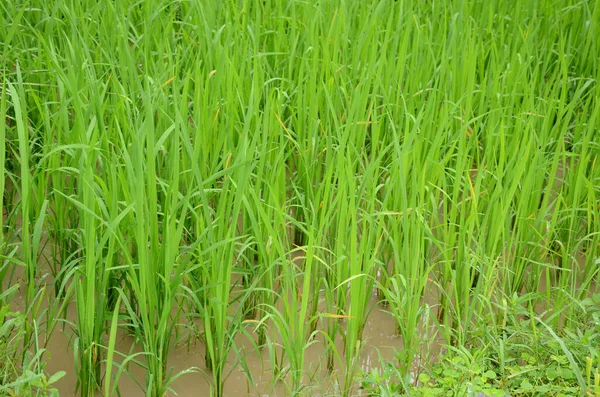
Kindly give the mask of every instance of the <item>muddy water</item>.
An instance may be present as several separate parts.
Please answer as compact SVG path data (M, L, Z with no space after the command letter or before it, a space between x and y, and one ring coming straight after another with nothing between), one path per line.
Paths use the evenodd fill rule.
M238 335L236 345L243 352L247 366L252 374L252 383L239 366L235 351L230 353L224 394L228 396L287 396L291 394L283 382L273 382L268 348L257 352L246 336ZM39 342L46 350L42 359L46 362L46 370L50 375L63 370L67 374L52 386L58 389L61 396L76 396L77 380L74 344L76 337L70 324L76 322L77 314L73 301L67 308L65 321L59 321L49 337L44 333L39 334ZM374 295L370 302L371 310L363 334L364 347L359 358L359 368L365 371L380 367L380 359L393 360L395 351L402 348L401 338L394 335L396 326L394 318L379 305ZM168 366L174 375L182 373L171 385L172 395L185 396L210 396L210 375L204 365L205 347L200 341L189 346L183 342L169 351ZM305 351L305 387L303 395L325 396L339 394L339 385L343 383L344 373L341 369L343 364L336 363L336 369L331 374L326 368L326 344L323 337L319 337ZM142 366L130 361L126 373L121 374L118 383L121 396L145 396L144 386L146 373L143 354L136 357ZM43 250L38 277L45 273L43 284L46 289L46 297L41 304L41 311L49 310L48 296L53 294L53 282L43 258L52 256L47 236L43 233L41 245ZM11 303L12 309L25 312L25 285L23 268L17 265L13 282L17 282L22 286ZM115 350L128 355L142 352L139 344L125 332L119 331ZM343 342L339 334L335 346L343 356ZM43 321L54 322L59 314L51 314L49 319L42 315ZM123 357L116 356L115 361L119 364L123 361ZM120 370L116 365L113 369L113 376ZM292 254L297 261L300 252ZM354 392L360 396L360 389ZM16 222L20 227L20 218Z
M237 345L245 352L245 359L254 380L252 384L246 375L238 366L233 369L231 363L236 361L235 352L231 352L227 371L231 371L225 386L225 395L236 396L284 396L289 395L281 381L272 385L269 357L267 349L256 353L247 337L239 335L236 341ZM360 357L359 367L366 371L380 366L379 354L385 359L394 359L394 349L402 349L401 338L394 336L395 322L392 316L386 312L373 300L374 309L372 310L364 331L365 346ZM210 390L207 377L211 376L204 369L204 345L198 342L189 347L185 345L177 346L170 351L168 364L173 370L173 374L193 368L197 368L197 372L191 372L183 375L173 382L171 395L188 396L209 396ZM52 336L48 345L47 368L48 372L66 371L67 375L56 384L61 396L73 396L76 386L76 379L72 335L69 330L56 329ZM325 344L319 339L305 350L306 392L316 396L335 394L339 382L343 382L343 373L330 373L325 368ZM129 367L131 377L123 374L118 382L122 396L144 396L143 386L146 374L145 369L132 363ZM134 344L133 338L120 332L117 343L117 351L129 352ZM75 316L74 304L68 309L68 317ZM336 342L338 349L342 350L341 340ZM133 350L139 352L139 347Z
M229 365L225 371L230 373L225 386L225 396L286 396L291 395L282 382L272 383L268 349L256 352L247 338L239 334L235 343L244 352L246 363L252 374L252 383L239 366L232 365L236 362L236 354L232 351L229 357ZM380 367L380 356L386 360L393 360L395 350L402 349L402 339L394 335L396 323L392 316L372 297L370 304L371 310L363 335L364 347L359 360L359 367L365 371ZM197 370L185 374L176 379L171 386L173 392L168 395L189 396L210 396L210 374L205 371L204 362L205 347L200 341L189 346L182 344L174 347L169 353L168 364L175 374L194 368ZM306 388L303 395L325 396L338 395L339 383L343 384L343 371L339 370L330 373L326 369L326 345L320 337L305 350L305 378ZM76 386L76 380L72 333L68 326L64 332L58 327L54 332L48 344L47 368L48 372L66 371L67 375L56 384L62 396L73 396ZM131 364L128 369L131 376L123 374L119 381L121 396L144 396L145 369L139 365ZM141 351L139 345L135 345L133 338L124 332L118 334L117 351L130 353ZM427 362L438 355L442 341L431 338L429 347L420 352L431 356L422 358ZM435 290L428 288L423 301L432 307L431 315L435 316L434 303L438 301L439 297ZM75 320L75 304L70 304L67 313L67 319L71 321ZM340 337L335 343L339 351L343 351L342 341ZM352 395L360 395L360 390L356 390ZM544 291L546 285L542 285L540 289ZM143 357L139 355L139 360L143 362ZM113 374L119 370L115 366Z
M252 383L239 366L235 351L230 352L226 373L229 373L225 386L225 396L287 396L291 394L283 382L273 382L268 348L257 352L248 338L241 334L236 337L236 345L244 354L246 363L252 375ZM49 375L64 370L67 374L54 385L59 391L61 396L75 396L77 380L74 346L75 336L70 323L75 323L77 316L75 303L71 302L67 308L65 322L59 321L49 338L43 333L39 335L40 344L46 348L43 359L46 363L46 369ZM402 342L400 337L394 335L396 326L394 318L378 303L374 294L369 302L371 310L363 334L364 347L359 358L359 366L364 372L381 366L380 359L393 360L395 350L402 350ZM169 352L168 365L174 375L182 373L171 385L172 391L169 395L188 396L210 396L210 373L205 370L204 362L205 350L204 344L198 341L189 346L185 343L176 346ZM303 395L323 396L328 395L339 395L339 386L344 380L343 364L336 363L336 370L331 373L326 369L326 344L323 337L318 337L305 351L305 389ZM129 374L123 373L118 380L121 396L145 396L145 387L146 369L132 362L127 368ZM141 345L135 343L133 337L120 330L117 338L116 351L129 355L141 352ZM20 311L25 311L25 293L23 267L17 266L15 274L16 280L21 286L12 303L13 308ZM53 279L47 274L42 284L46 286L46 297L53 293ZM343 353L343 342L339 334L335 344L339 352ZM433 306L438 298L426 294L425 302ZM49 308L47 298L41 305L42 311ZM145 358L140 354L136 359L143 364ZM115 360L119 365L124 358L116 356ZM439 350L439 343L434 340L434 350ZM40 265L40 274L45 272L45 266ZM113 377L119 369L116 365L113 369ZM355 390L353 395L360 395L360 390ZM280 342L279 337L275 336L275 342ZM282 349L276 348L279 356Z

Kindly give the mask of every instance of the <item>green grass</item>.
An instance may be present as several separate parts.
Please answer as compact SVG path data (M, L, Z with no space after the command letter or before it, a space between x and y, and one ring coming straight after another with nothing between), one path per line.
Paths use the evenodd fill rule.
M338 394L352 396L368 376L359 371L364 329L375 294L393 319L404 346L391 364L401 392L426 387L415 379L415 365L451 389L467 377L436 373L435 360L448 367L460 361L468 373L476 362L498 376L475 376L478 382L528 395L522 383L492 384L494 379L527 379L511 373L521 344L548 341L554 350L529 352L535 364L562 354L559 368L570 368L574 381L551 376L579 393L593 393L592 367L597 369L598 347L571 342L578 331L596 341L598 276L600 252L600 4L588 1L511 2L497 1L256 1L20 1L1 4L0 191L0 335L7 348L0 356L0 393L14 392L26 375L45 380L28 393L48 393L56 378L45 378L46 349L57 326L72 334L78 394L119 394L119 378L128 374L127 362L145 367L146 379L136 379L146 395L166 396L180 375L172 372L168 354L177 346L200 339L205 347L205 366L184 373L208 379L213 396L223 396L231 358L252 377L244 357L266 349L274 382L282 382L288 395L305 394L311 379L304 350L314 342L325 345L322 365L337 376ZM415 358L437 332L443 339L448 353L425 364ZM142 354L117 350L118 330L129 332ZM251 338L254 352L238 346L239 334ZM24 297L25 307L13 307L13 296ZM67 306L74 303L77 318L67 318Z

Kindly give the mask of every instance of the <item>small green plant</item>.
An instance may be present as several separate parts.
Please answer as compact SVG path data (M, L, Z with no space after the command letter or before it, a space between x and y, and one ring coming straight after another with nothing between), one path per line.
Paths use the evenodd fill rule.
M587 334L568 333L558 342L555 335L541 327L533 332L522 324L517 329L514 325L510 331L513 336L502 347L502 358L498 356L490 346L493 340L486 340L488 347L476 348L456 348L449 346L448 352L441 357L439 362L426 366L416 379L402 378L398 366L390 362L383 362L384 372L374 370L363 375L362 385L371 396L403 395L412 396L558 396L578 396L585 392L590 396L600 395L598 370L599 366L597 345L588 343L600 337L599 330L592 327ZM584 380L578 378L578 372L583 372ZM499 359L503 360L503 366L499 365Z
M54 374L48 379L44 373L35 372L29 369L25 369L21 375L17 379L10 383L5 385L0 385L0 392L11 397L35 397L59 397L59 390L53 385L67 374L63 371Z
M44 349L36 347L33 351L24 350L22 342L26 329L25 324L28 318L25 314L11 311L9 305L4 303L8 297L13 297L16 291L14 287L0 294L0 304L4 304L0 309L0 395L33 397L38 396L59 397L59 392L53 385L66 374L63 370L49 376L45 370Z

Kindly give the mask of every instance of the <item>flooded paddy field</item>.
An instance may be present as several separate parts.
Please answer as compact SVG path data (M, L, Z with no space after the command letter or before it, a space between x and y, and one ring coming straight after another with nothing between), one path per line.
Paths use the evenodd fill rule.
M600 396L600 221L600 40L600 4L567 0L540 4L506 1L229 1L131 0L11 2L0 5L0 186L0 395L14 396L438 396Z

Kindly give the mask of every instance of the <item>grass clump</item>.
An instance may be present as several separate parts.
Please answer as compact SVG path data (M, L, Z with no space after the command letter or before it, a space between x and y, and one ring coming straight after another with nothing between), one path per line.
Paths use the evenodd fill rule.
M518 313L528 312L522 305L517 305L518 310L509 314L507 323L501 332L493 328L484 327L483 323L475 330L470 344L456 347L450 346L437 362L426 365L416 377L414 384L391 362L382 362L382 370L374 370L363 374L363 387L368 395L376 396L395 395L428 396L453 396L474 395L497 396L559 396L600 395L599 357L600 351L597 344L600 332L597 316L598 304L591 298L578 310L583 328L575 330L564 330L564 336L560 337L538 317L520 319Z

